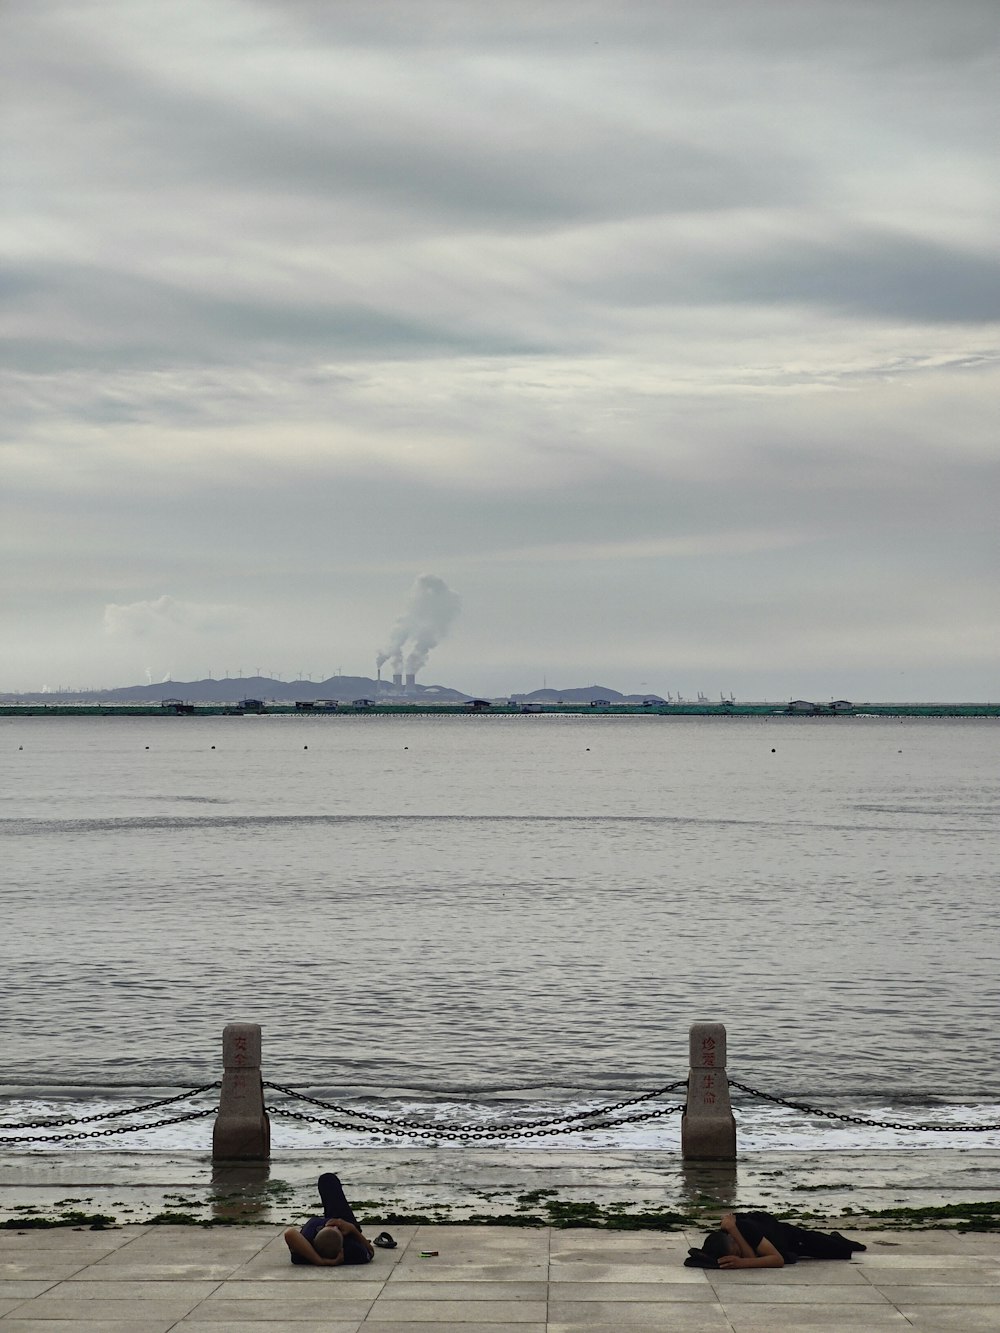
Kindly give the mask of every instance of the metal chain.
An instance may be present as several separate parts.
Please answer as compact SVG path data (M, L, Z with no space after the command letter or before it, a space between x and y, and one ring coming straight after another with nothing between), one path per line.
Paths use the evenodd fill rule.
M349 1132L376 1133L429 1140L472 1142L519 1139L615 1128L623 1125L649 1121L687 1110L683 1103L625 1117L606 1118L623 1109L647 1102L686 1084L687 1079L680 1079L659 1089L587 1111L524 1122L506 1122L487 1127L470 1123L440 1122L436 1124L392 1118L323 1101L283 1085L264 1081L263 1086L295 1099L350 1117L347 1122L330 1120L281 1107L266 1107L269 1114ZM749 1095L810 1115L862 1126L917 1132L1000 1132L1000 1124L960 1125L893 1122L835 1112L769 1094L730 1078L729 1085ZM63 1142L98 1138L155 1129L216 1114L217 1107L212 1107L140 1125L123 1125L101 1130L19 1137L0 1136L0 1146ZM170 1097L144 1104L77 1118L38 1120L20 1124L0 1123L0 1130L53 1129L142 1113L182 1101L221 1086L218 1080Z
M20 1123L0 1123L0 1131L31 1129L51 1129L76 1124L84 1124L148 1111L191 1098L204 1092L222 1086L219 1080L173 1096L137 1106L114 1110L77 1118L49 1119Z
M1000 1131L1000 1124L962 1125L945 1124L905 1123L886 1121L835 1112L814 1107L765 1093L730 1078L730 1085L750 1095L811 1115L871 1127L889 1128L895 1130L925 1132L971 1132Z
M401 1126L407 1129L433 1131L475 1132L482 1128L481 1124L443 1122L431 1123L381 1116L371 1112L347 1107L307 1095L289 1087L265 1081L263 1087L280 1092L290 1097L357 1120L368 1120L384 1126ZM591 1110L568 1115L521 1122L502 1122L491 1127L498 1131L521 1131L590 1120L598 1116L605 1116L627 1107L652 1100L685 1085L688 1079L684 1078L647 1093L612 1104L602 1105Z
M81 1131L51 1136L38 1135L20 1138L14 1137L0 1137L0 1145L9 1146L37 1143L50 1143L99 1138L122 1134L155 1129L217 1114L217 1108L213 1106L206 1109L139 1125L124 1125L102 1130Z
M331 1121L318 1116L277 1107L266 1106L267 1113L298 1121L318 1124L328 1128L350 1132L377 1133L428 1140L440 1140L468 1142L490 1140L529 1138L611 1128L623 1125L651 1120L684 1111L685 1105L679 1104L632 1116L591 1124L567 1126L560 1128L499 1128L491 1130L416 1130L388 1125L355 1124Z

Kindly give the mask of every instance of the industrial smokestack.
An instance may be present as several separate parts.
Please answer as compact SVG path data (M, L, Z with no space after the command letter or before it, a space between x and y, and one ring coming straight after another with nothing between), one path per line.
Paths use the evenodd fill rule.
M405 677L405 685L408 690L415 686L415 673L411 672L408 672Z
M417 578L410 592L408 607L391 628L387 644L376 655L377 666L390 661L394 673L393 684L402 685L402 671L407 672L407 684L412 686L416 673L424 668L430 651L446 636L460 608L460 598L443 580L434 575L424 574Z

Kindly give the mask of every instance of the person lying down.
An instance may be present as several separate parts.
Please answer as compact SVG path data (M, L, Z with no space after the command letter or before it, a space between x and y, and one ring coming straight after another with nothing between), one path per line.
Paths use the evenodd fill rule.
M708 1234L700 1247L692 1247L684 1261L685 1266L722 1269L777 1268L796 1263L801 1258L849 1260L855 1252L864 1252L867 1247L862 1243L845 1238L838 1232L826 1233L792 1225L764 1212L724 1214L718 1229Z
M319 1176L318 1187L324 1214L310 1217L301 1228L288 1228L283 1234L293 1264L309 1264L323 1266L370 1263L374 1255L373 1245L364 1235L344 1192L341 1182L335 1174L327 1172ZM374 1244L387 1249L396 1249L396 1243L386 1231L375 1238Z

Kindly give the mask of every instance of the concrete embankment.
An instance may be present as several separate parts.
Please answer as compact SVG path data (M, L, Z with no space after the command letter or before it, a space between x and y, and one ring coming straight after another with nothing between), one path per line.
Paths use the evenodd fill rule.
M759 1154L726 1168L684 1167L677 1153L564 1153L502 1150L385 1150L277 1155L269 1164L212 1165L206 1155L92 1152L6 1154L0 1160L0 1205L14 1225L0 1226L0 1324L15 1333L70 1326L78 1333L166 1333L170 1330L284 1330L321 1324L342 1333L481 1330L485 1333L610 1333L624 1328L719 1333L802 1333L806 1328L885 1330L907 1327L965 1333L1000 1328L1000 1202L976 1211L975 1198L1000 1199L1000 1154L970 1152ZM800 1224L840 1229L867 1245L847 1263L804 1262L779 1269L716 1271L684 1267L684 1257L723 1212L756 1208L779 1213L794 1207ZM291 1265L281 1232L317 1211L315 1175L331 1167L340 1173L369 1238L389 1230L397 1248L377 1249L370 1265L329 1268ZM46 1218L61 1219L58 1228L36 1226Z

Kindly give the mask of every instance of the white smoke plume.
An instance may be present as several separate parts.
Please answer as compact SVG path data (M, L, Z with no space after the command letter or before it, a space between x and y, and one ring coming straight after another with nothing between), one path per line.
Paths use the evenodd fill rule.
M430 652L448 633L461 605L461 599L440 577L426 573L417 578L411 590L407 609L397 620L391 630L386 645L376 656L377 668L390 661L393 672L403 672L405 659L405 671L414 674L424 666Z

